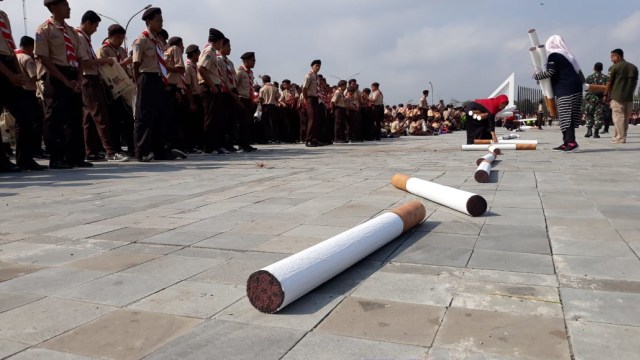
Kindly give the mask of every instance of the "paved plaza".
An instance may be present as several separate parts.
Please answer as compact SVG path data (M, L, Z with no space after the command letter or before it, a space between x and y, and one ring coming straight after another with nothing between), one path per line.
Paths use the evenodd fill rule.
M580 153L551 152L562 137L557 127L521 132L521 139L539 139L538 151L508 151L496 161L491 184L477 184L473 177L476 159L486 152L460 152L465 136L462 132L434 137L415 137L310 149L300 145L263 145L258 153L215 156L195 155L184 161L141 163L99 163L94 168L0 175L0 346L0 360L162 359L403 359L637 359L640 355L640 198L640 128L631 126L627 145L612 145L608 139L584 139L584 128L578 130ZM398 172L484 195L491 207L484 217L473 218L422 199L429 213L425 222L274 315L261 314L249 304L244 287L249 274L417 197L393 188L389 179Z

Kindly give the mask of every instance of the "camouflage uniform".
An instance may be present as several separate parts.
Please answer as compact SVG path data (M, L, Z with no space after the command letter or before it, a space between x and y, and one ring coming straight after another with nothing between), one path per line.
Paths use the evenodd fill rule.
M600 130L603 125L604 117L607 107L605 103L603 94L599 94L587 91L585 96L584 107L584 112L586 119L586 127L589 129L593 128L595 122L595 129ZM609 76L597 72L588 76L586 79L586 84L606 85Z

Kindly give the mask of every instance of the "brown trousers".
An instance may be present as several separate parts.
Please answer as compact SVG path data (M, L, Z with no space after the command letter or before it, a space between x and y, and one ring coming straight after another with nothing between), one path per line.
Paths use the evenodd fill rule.
M312 97L310 96L306 98L307 120L307 130L306 143L316 143L318 140L319 132L318 132L320 124L320 105L317 97Z
M83 124L86 155L95 155L99 152L101 145L109 156L113 155L115 151L112 145L112 138L110 133L111 127L108 111L105 89L99 75L84 75L82 83L83 113Z

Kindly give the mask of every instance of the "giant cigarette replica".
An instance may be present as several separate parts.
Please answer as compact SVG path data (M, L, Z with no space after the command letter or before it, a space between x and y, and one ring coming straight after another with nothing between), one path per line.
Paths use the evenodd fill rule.
M535 140L500 140L500 138L497 144L499 145L504 144L530 144L537 145L539 141ZM478 144L483 145L492 144L492 140L488 139L475 139L473 144L480 145Z
M540 44L535 28L528 31L531 43L530 54L536 72L545 71L547 66L548 58L547 52L545 46ZM557 110L555 102L555 99L550 79L541 79L539 82L550 117L557 117Z
M516 144L498 143L496 144L482 144L466 145L462 145L461 148L464 151L490 151L495 153L499 155L501 151L499 150L536 150L537 146L536 144Z
M492 164L495 159L497 155L492 152L483 157L476 160L478 167L474 175L475 180L480 183L485 183L489 182L492 168Z
M325 241L264 268L250 275L247 282L247 295L251 304L260 311L266 313L275 313L313 289L345 270L389 242L423 221L426 215L426 209L420 201L413 201L342 233Z
M395 174L390 182L397 188L453 209L475 217L484 214L487 208L487 202L482 196L465 191L445 186L416 178L413 178L403 174Z

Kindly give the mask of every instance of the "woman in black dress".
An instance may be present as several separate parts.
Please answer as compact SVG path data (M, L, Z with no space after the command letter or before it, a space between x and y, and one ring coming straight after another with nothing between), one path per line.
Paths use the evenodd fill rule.
M495 130L495 116L507 106L509 102L507 95L500 95L494 98L484 99L477 99L469 103L464 109L465 114L467 114L466 130L467 132L467 144L474 144L474 140L479 139L488 139L494 142L498 142ZM472 115L468 114L472 111ZM474 114L476 118L474 120Z

